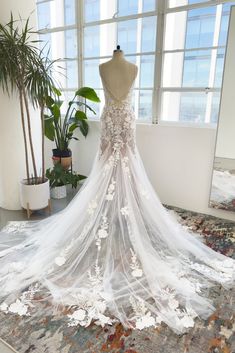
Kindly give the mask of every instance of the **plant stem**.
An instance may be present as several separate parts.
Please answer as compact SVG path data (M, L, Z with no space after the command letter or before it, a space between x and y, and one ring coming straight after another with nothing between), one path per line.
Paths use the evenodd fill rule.
M32 138L32 134L31 125L29 109L28 101L27 99L25 87L23 85L22 90L23 96L25 105L27 118L28 132L30 147L31 154L33 167L34 173L35 182L37 183L37 171L35 158L34 151L33 143Z
M44 183L45 179L45 158L44 154L45 146L44 140L45 142L44 133L44 105L41 105L40 109L41 125L41 150L42 168L42 183Z
M24 118L25 120L24 113L23 100L22 91L23 90L19 89L20 108L21 114L21 121L23 132L24 145L25 153L26 172L27 178L27 182L29 185L29 178L30 180L29 171L29 165L28 154L27 143L26 132L25 123Z

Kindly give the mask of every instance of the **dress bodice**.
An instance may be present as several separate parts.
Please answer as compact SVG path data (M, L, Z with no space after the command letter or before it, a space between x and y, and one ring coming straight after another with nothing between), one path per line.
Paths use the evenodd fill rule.
M125 155L127 148L131 148L134 153L135 151L135 116L134 111L132 107L132 101L133 85L132 85L127 95L123 99L119 100L115 99L108 89L104 85L105 103L101 117L101 129L100 152L101 156L108 148L110 151L110 153L114 153L117 159L120 155Z

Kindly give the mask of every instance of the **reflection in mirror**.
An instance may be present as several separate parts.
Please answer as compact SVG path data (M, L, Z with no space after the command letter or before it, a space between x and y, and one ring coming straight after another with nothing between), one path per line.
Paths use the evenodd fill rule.
M209 206L214 208L227 210L231 211L235 211L235 90L234 86L235 82L235 6L231 6L230 20L225 61L223 81L220 106L220 113L218 126L213 169Z

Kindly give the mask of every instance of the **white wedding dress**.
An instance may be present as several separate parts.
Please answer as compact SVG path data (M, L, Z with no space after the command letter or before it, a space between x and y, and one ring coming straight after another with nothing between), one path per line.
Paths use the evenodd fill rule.
M131 103L132 87L126 98L118 102L104 86L106 103L101 118L101 139L92 170L79 192L65 209L54 215L41 221L11 222L0 232L0 309L7 314L12 313L20 315L62 315L69 326L88 326L92 321L101 326L119 321L126 327L140 329L165 323L177 333L181 333L193 326L196 317L207 318L215 309L209 297L209 288L219 283L227 289L233 287L234 279L235 261L212 250L178 222L175 216L162 205L148 179L136 146L135 133L135 118Z

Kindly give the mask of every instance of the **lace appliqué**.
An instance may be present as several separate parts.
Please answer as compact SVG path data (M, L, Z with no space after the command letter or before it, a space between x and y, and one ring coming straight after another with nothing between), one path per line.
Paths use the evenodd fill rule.
M160 324L162 320L161 320L160 316L155 316L155 318L147 308L144 302L141 298L131 296L129 300L133 310L134 314L134 315L131 320L137 329L141 330L148 327L152 326L156 327Z
M4 232L9 234L10 233L14 234L17 233L25 233L26 229L25 229L26 227L29 223L29 221L11 221L1 230Z
M131 105L132 89L130 91L128 95L124 100L120 101L116 101L111 97L106 89L104 89L105 95L106 103L101 116L101 135L99 156L101 156L107 148L110 148L112 154L114 158L114 165L119 161L121 156L125 156L127 147L131 148L134 154L135 152L135 117L134 112Z
M30 316L30 308L32 308L35 306L31 303L34 297L36 292L40 291L40 287L39 283L35 283L35 284L30 286L28 289L23 292L22 293L20 297L15 300L15 302L8 304L5 302L1 303L0 308L0 310L4 312L5 313L10 313L17 314L20 316Z

